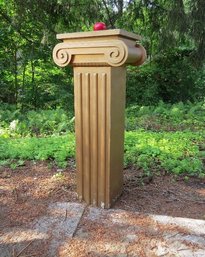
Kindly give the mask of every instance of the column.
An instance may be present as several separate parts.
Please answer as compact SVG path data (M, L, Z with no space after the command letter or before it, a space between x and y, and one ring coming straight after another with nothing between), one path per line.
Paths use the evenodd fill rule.
M110 208L122 192L123 180L124 130L125 97L126 85L126 64L139 65L144 62L146 55L144 48L138 44L140 37L132 33L121 30L103 30L105 31L85 32L56 35L64 42L57 44L53 51L53 56L54 60L59 66L64 67L68 65L72 65L74 69L75 124L76 142L77 185L77 191L79 198L87 203L104 208Z

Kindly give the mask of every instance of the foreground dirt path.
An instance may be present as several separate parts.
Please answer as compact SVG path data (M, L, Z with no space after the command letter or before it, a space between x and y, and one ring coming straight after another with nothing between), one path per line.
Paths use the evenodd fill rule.
M156 176L148 179L140 176L140 171L134 170L124 170L124 189L123 194L112 210L102 210L94 208L89 208L78 202L76 192L75 171L72 160L69 169L61 170L45 162L28 162L23 166L13 170L6 168L0 169L0 257L14 257L37 256L42 257L63 256L97 256L117 256L121 257L126 256L146 257L163 256L205 256L204 246L205 228L205 181L193 178L186 182L182 179L177 180L172 176ZM165 215L182 218L174 219Z
M171 257L175 256L180 257L205 257L205 221L201 220L155 215L148 215L117 209L104 210L92 207L87 207L83 204L75 203L58 202L49 205L46 211L45 215L41 216L26 226L4 228L0 237L0 257L36 256L43 257L68 257L85 257L89 256L96 257L151 257L164 256Z

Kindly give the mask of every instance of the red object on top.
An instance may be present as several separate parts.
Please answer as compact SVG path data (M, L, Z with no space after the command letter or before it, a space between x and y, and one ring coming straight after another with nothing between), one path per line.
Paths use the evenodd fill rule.
M94 24L93 29L95 31L102 30L106 30L106 24L102 22L98 22Z

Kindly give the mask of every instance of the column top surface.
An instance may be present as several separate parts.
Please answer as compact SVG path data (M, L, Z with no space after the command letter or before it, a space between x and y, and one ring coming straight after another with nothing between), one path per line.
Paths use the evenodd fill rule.
M78 39L89 38L102 37L117 36L129 39L136 40L141 40L141 37L131 32L128 32L124 30L120 29L113 29L111 30L103 30L95 31L83 32L65 33L61 34L57 34L57 39L62 39L60 40L67 39Z

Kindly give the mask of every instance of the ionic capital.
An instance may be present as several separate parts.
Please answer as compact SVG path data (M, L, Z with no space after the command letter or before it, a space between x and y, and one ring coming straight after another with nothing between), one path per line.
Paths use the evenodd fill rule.
M63 40L63 43L57 44L53 50L53 57L54 61L58 66L63 67L68 65L77 66L108 66L117 67L122 66L126 64L137 65L141 65L146 58L146 53L144 48L136 42L136 38L132 38L129 34L125 36L120 30L111 30L112 34L108 29L107 34L99 35L95 32L85 33L87 32L75 33L70 33L74 35L73 37L68 34L68 39L66 36L62 38L62 34L59 38ZM85 34L85 37L82 35Z

